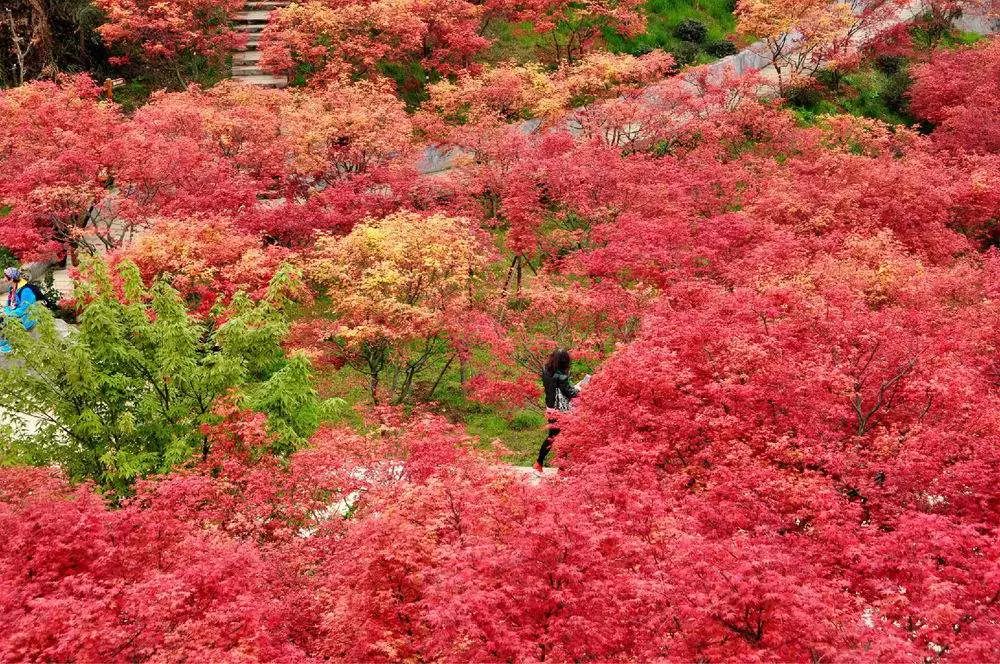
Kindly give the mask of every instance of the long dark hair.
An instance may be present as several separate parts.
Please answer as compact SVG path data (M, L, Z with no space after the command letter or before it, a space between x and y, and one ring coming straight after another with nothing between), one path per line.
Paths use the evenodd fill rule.
M568 375L571 364L571 358L569 352L564 349L560 348L552 352L544 366L546 372L550 374L560 373Z

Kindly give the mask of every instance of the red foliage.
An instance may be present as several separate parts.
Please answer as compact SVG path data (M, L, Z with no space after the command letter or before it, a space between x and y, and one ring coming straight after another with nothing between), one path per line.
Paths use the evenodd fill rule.
M606 361L560 424L555 446L560 475L534 486L473 449L460 429L436 417L379 409L366 434L326 428L287 460L270 456L264 417L223 406L203 464L138 484L135 496L113 510L86 487L72 489L49 470L4 469L0 474L1 659L320 659L376 661L613 660L770 661L869 660L990 661L1000 658L1000 501L994 485L1000 462L1000 361L1000 255L982 247L1000 208L996 148L985 131L949 124L957 107L990 108L989 83L969 75L973 50L943 58L949 77L919 70L914 105L940 126L931 137L869 121L833 117L818 127L802 127L778 107L752 99L757 80L712 79L705 71L583 111L570 128L528 133L497 122L534 103L522 72L505 71L478 110L484 122L444 122L472 155L451 174L408 188L409 120L382 86L365 81L309 93L271 92L244 105L197 91L161 98L135 122L165 127L164 145L197 154L182 168L162 163L161 188L122 167L116 181L139 213L150 200L175 212L204 205L217 214L159 230L132 250L148 274L169 272L194 291L227 293L238 284L257 284L286 250L262 248L265 234L308 245L315 228L336 229L302 253L304 268L331 301L334 318L304 324L301 335L370 377L375 398L385 369L411 392L431 356L435 375L456 358L474 370L469 392L488 402L519 402L537 391L538 359L555 344L570 345L578 359ZM477 84L470 77L439 94L459 111ZM495 263L483 229L497 232L512 263ZM288 198L264 212L255 203L267 186ZM199 186L219 182L219 203L198 203ZM260 135L236 131L242 112L260 122ZM489 343L488 367L471 349ZM246 251L262 256L244 273ZM355 226L368 208L379 214Z
M136 264L145 279L164 278L187 300L195 312L205 314L218 302L226 301L239 290L257 299L263 298L281 263L292 258L291 251L280 247L263 245L259 237L240 233L231 222L221 219L191 217L157 220L149 231L115 256L115 260L127 260Z
M273 12L261 40L262 66L274 72L294 73L303 66L308 68L312 82L325 83L347 77L377 74L379 63L417 60L426 68L441 74L453 74L470 67L474 56L491 43L480 34L484 11L479 4L461 0L406 0L400 3L381 0L313 0L299 4L293 4Z
M217 56L238 47L245 41L245 37L232 28L231 21L235 14L243 9L245 3L241 0L173 0L169 2L149 0L96 0L95 5L106 15L107 21L97 29L106 44L120 48L125 55L116 57L116 62L127 61L131 56L153 61L175 58L182 54L194 54L206 56Z
M980 305L985 276L966 265L944 273L879 264L864 268L845 255L814 273L836 272L813 286L801 278L759 294L699 287L679 288L644 325L643 338L611 360L587 391L556 444L580 482L625 513L641 515L635 528L650 528L662 520L683 524L683 538L697 538L698 557L721 555L692 576L692 587L675 575L676 600L662 599L684 607L686 597L698 597L688 614L695 655L745 657L753 649L783 660L808 655L810 648L850 649L871 638L921 651L931 642L950 648L983 648L982 638L991 640L996 609L981 585L957 581L969 573L995 575L995 564L976 552L996 546L992 532L978 527L997 518L981 464L994 464L998 419L984 416L979 399L992 399L997 386L982 358L983 343L996 331L996 310ZM654 553L659 538L651 540L647 561L662 560L665 569L690 569L668 536L663 554ZM970 539L939 557L934 552L957 524L967 524ZM939 613L936 585L944 578L951 582L951 619ZM971 627L969 634L951 629L958 616ZM840 624L841 634L828 633L819 620ZM862 282L845 286L844 269ZM905 555L887 553L896 545L910 549ZM861 623L870 615L867 637ZM893 565L902 555L908 565Z
M224 163L260 190L267 190L284 176L287 168L284 163L288 149L282 137L280 109L289 103L288 94L278 90L267 90L230 81L225 81L206 90L192 84L184 92L168 93L162 91L155 93L149 102L137 111L122 147L135 150L129 156L141 170L156 170L145 162L151 158L150 152L164 154L166 163L179 162L176 173L192 170L199 161L207 166ZM203 200L197 210L203 212L208 202Z
M363 217L391 212L413 176L410 121L401 102L383 85L364 81L356 83L340 82L308 92L266 90L230 82L205 90L192 86L183 93L160 94L139 111L118 144L118 157L114 170L126 196L117 205L118 214L140 220L153 216L213 215L233 218L240 228L295 246L308 243L316 231L347 231Z
M0 244L27 258L47 258L61 254L83 234L110 194L108 164L112 151L110 139L120 132L122 118L116 106L98 101L100 89L86 75L51 81L38 81L13 89L0 91L0 172L0 204L11 207L0 228Z
M262 417L229 410L222 425L211 431L213 454L201 468L137 485L137 495L113 511L86 486L73 490L51 470L4 469L0 474L0 520L7 534L0 546L0 566L5 582L0 593L0 606L6 619L0 647L4 659L68 659L94 661L124 661L140 659L244 659L296 661L349 649L386 658L391 657L376 634L405 640L403 626L381 625L381 618L395 615L375 610L386 598L378 588L390 592L408 572L381 574L392 562L391 550L418 552L407 533L445 533L462 525L440 520L449 508L441 500L467 490L502 497L501 485L479 487L488 470L465 450L465 440L439 419L423 419L368 439L343 431L320 431L310 449L296 454L286 469L253 451L267 442ZM336 511L337 495L350 499L359 517L344 521ZM400 595L396 621L419 607ZM324 598L336 596L341 609L327 610ZM445 550L423 549L443 563ZM391 514L406 518L408 531L396 530L401 523Z
M0 647L3 659L43 659L89 661L125 661L141 659L232 659L235 653L253 659L297 659L302 653L289 640L284 616L285 600L269 593L283 586L278 569L267 563L259 551L216 533L190 525L168 508L169 495L162 496L158 510L130 508L112 511L86 486L74 491L63 484L58 492L50 477L44 491L36 491L30 477L7 488L11 492L0 499L0 516L6 535L0 547L0 565L5 581L0 603L6 626ZM177 477L178 486L190 481Z
M0 93L1 167L11 175L0 182L0 205L10 208L0 232L0 243L26 259L55 257L86 240L91 245L115 249L161 217L232 218L240 229L294 246L308 243L316 231L347 231L362 218L394 212L414 176L410 121L401 102L383 85L369 82L339 83L307 93L264 90L227 81L206 91L194 86L181 93L159 93L131 119L123 118L116 106L98 101L99 89L86 76L52 82L38 82Z
M521 407L537 402L542 393L538 381L533 377L523 376L508 380L495 378L484 374L479 374L469 379L465 385L469 398L476 402L504 408Z
M911 107L916 114L937 125L933 135L937 143L949 149L993 153L1000 151L1000 132L995 119L1000 110L1000 39L994 37L979 45L954 51L941 51L934 54L930 61L914 69L915 82L911 90Z

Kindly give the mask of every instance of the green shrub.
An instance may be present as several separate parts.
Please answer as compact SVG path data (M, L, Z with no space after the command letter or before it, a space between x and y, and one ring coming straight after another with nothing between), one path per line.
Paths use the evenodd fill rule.
M731 41L727 39L709 42L704 46L704 50L711 56L718 58L722 58L731 55L736 54L738 50L735 44Z
M734 30L736 22L732 12L733 4L731 0L700 0L696 3L686 0L646 0L647 27L645 32L636 36L625 36L608 29L603 35L607 48L613 52L623 52L639 55L655 48L676 53L683 43L702 45L725 40ZM693 20L706 27L706 35L696 42L679 38L675 32L685 20ZM695 58L690 58L691 52L688 48L682 54L692 62L706 61L711 58L706 49L700 50ZM696 35L687 34L689 38Z
M9 267L19 266L20 263L14 253L7 248L0 246L0 272ZM0 217L3 216L2 210L0 210Z
M904 119L910 119L909 97L908 93L913 81L905 68L889 77L884 86L881 95L885 107L892 113Z
M178 293L163 282L146 289L134 265L126 264L119 268L125 295L120 299L106 267L96 263L95 281L78 329L66 338L58 332L50 313L38 304L33 314L39 323L30 334L17 321L7 322L2 332L14 348L0 374L0 410L38 418L38 427L0 435L0 457L42 465L59 464L73 480L91 480L120 495L127 494L137 477L164 472L196 455L206 456L210 442L201 426L218 421L212 405L224 395L267 415L272 451L284 454L302 445L335 403L320 401L311 383L308 362L302 357L285 358L281 344L288 325L279 312L266 303L253 303L241 295L234 301L232 317L219 327L188 314Z
M880 55L874 58L873 63L876 68L888 75L893 75L905 68L907 61L905 57L896 55Z
M814 80L819 84L834 92L838 91L847 74L843 69L836 67L831 68L826 68L818 70L814 75Z
M674 35L679 39L692 43L701 44L706 38L708 34L708 28L704 23L696 19L689 18L681 21L674 29Z
M694 44L687 42L682 42L681 44L671 49L671 51L676 61L677 65L681 67L690 65L696 62L700 52L699 48Z
M786 102L790 105L799 108L809 109L814 108L822 101L822 95L821 90L814 85L807 83L807 84L792 88L787 91L785 95Z

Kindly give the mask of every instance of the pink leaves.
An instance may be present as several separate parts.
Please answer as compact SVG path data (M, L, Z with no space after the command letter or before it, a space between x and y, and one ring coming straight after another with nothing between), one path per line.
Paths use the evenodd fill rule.
M937 143L948 149L975 152L996 153L1000 146L1000 134L996 129L996 123L986 119L996 114L1000 89L997 73L1000 69L1000 40L991 37L983 45L951 52L936 53L931 61L916 68L914 86L911 92L912 107L918 115L938 125L933 135Z
M111 137L119 133L122 119L116 107L98 101L99 90L88 76L63 77L57 82L36 82L0 93L0 129L4 137L0 142L0 168L7 174L0 183L0 200L12 207L0 231L0 242L15 251L33 258L46 258L60 254L73 234L87 224L89 215L110 195L106 164L111 154Z
M318 626L337 620L337 604L364 610L350 614L350 634L373 629L388 635L392 627L379 627L377 603L389 599L372 590L410 587L399 608L416 616L419 578L400 564L433 554L433 542L425 534L455 532L460 523L435 525L440 517L457 518L446 500L485 479L484 467L466 452L464 437L438 418L423 418L368 439L341 430L318 433L313 448L293 457L287 470L252 452L265 435L261 419L234 411L225 415L225 424L212 431L213 457L195 473L181 473L140 484L135 498L112 510L86 488L73 492L49 471L2 470L0 516L7 535L0 547L0 566L8 583L0 591L0 606L8 620L0 648L6 659L42 657L109 661L182 657L220 659L238 652L255 659L298 661L335 651L346 626L326 633ZM314 526L337 492L364 491L358 501L373 517L349 522L335 515L327 531L305 538L299 526ZM474 505L463 499L460 509L474 515ZM386 466L386 474L375 472L379 463ZM342 597L332 606L322 599ZM361 575L369 564L373 577ZM402 631L394 639L406 644Z
M831 118L820 127L801 127L780 107L755 100L757 78L713 80L704 70L637 95L634 88L663 72L668 60L590 56L551 74L529 67L499 67L434 88L422 127L471 151L448 175L416 179L411 169L413 120L382 82L341 80L340 62L325 73L336 82L304 92L267 92L230 85L158 97L130 121L99 102L92 82L39 83L2 94L0 143L24 165L3 186L8 236L48 248L79 211L116 193L119 215L145 223L160 209L173 214L127 251L146 277L167 276L204 309L241 288L259 295L280 260L297 259L327 309L298 322L286 344L324 362L323 369L353 367L376 404L356 431L324 427L306 448L282 460L264 452L272 443L262 416L220 403L206 459L167 477L151 478L116 510L45 469L0 471L0 607L11 626L0 635L0 659L114 659L618 660L996 659L1000 440L998 322L1000 260L989 244L997 208L997 162L982 132L948 123L984 113L988 84L965 71L989 56L989 46L949 55L918 76L919 108L941 126L929 137L855 118ZM426 413L442 381L472 372L464 388L474 400L510 409L538 400L538 365L555 346L569 346L579 366L598 367L554 441L559 472L530 484L474 449L460 426ZM482 44L466 35L479 10L427 2L405 17L385 6L334 3L287 10L311 14L294 48L322 60L309 29L348 30L351 65L365 71L386 52L408 53L425 39L454 39L433 66L449 70ZM534 134L504 123L531 113L561 118L576 96L616 98L577 114L578 125ZM388 17L399 23L379 46L350 31ZM565 20L558 5L506 9L538 12L547 28ZM425 23L438 14L460 23L454 32ZM123 136L110 151L98 139L109 130Z
M215 304L225 302L240 290L257 299L262 299L281 263L292 258L290 250L274 246L263 246L259 237L241 233L231 223L222 218L187 217L157 220L150 230L117 255L116 259L133 261L147 281L164 277L185 297L193 310L206 315Z
M500 380L481 374L468 379L466 386L470 398L476 402L510 408L524 407L537 401L541 395L541 391L534 377L522 376L513 380Z
M151 0L99 0L96 4L106 15L109 20L97 29L107 43L148 60L161 60L173 58L184 52L212 57L239 47L246 38L232 29L230 22L233 16L244 7L242 0L174 0L168 3Z
M384 0L363 0L356 2L315 1L276 9L262 37L263 67L273 71L291 73L297 64L308 66L311 82L320 84L345 78L377 75L379 62L417 60L426 68L444 75L457 73L475 66L472 59L490 44L480 31L484 16L483 7L463 0L408 0L404 2L388 2Z

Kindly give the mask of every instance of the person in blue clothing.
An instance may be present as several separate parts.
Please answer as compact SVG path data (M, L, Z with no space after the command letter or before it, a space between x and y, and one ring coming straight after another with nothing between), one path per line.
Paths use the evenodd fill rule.
M7 297L3 312L4 318L18 318L26 330L30 330L35 326L36 322L29 314L30 307L37 302L37 296L35 290L23 276L20 270L14 267L9 267L4 270L4 285L7 291ZM9 353L12 349L8 341L0 337L0 353Z

